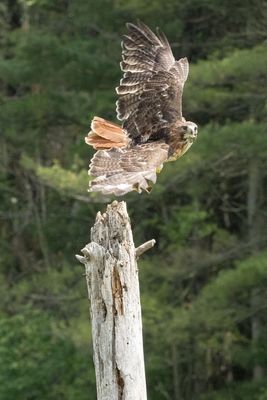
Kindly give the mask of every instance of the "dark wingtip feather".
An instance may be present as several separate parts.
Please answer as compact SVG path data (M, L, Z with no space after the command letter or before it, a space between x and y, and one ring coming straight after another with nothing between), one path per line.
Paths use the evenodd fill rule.
M132 23L127 23L126 25L129 31L136 35L139 35L152 44L156 44L156 43L160 45L161 43L159 39L151 29L145 24L142 21L138 20L136 25Z
M164 46L168 48L172 52L169 42L166 36L159 28L158 26L156 29L157 35L163 45Z
M131 22L127 22L126 25L127 29L130 30L132 29L130 28L137 28L137 25L136 25Z

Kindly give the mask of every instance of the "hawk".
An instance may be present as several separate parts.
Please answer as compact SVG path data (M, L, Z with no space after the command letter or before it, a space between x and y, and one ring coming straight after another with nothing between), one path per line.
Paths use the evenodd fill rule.
M118 95L117 106L117 118L122 121L122 127L98 117L94 117L91 126L91 130L85 139L86 143L92 146L97 150L90 163L89 174L94 178L90 183L90 190L108 194L123 195L135 189L139 192L151 190L151 183L156 183L157 175L165 162L175 160L182 156L190 147L197 137L198 127L194 122L186 121L182 114L182 98L183 88L188 76L189 66L187 58L182 58L176 61L166 37L159 29L155 35L145 24L139 22L135 25L131 23L127 23L128 33L123 37L122 46L122 60L120 64L123 75L119 86L115 89Z

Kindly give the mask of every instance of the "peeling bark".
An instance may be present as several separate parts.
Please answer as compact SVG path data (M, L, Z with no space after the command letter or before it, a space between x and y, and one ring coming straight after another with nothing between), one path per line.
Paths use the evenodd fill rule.
M141 312L138 273L136 261L136 250L134 245L130 223L125 202L119 203L115 201L107 207L107 211L102 214L98 213L95 224L91 231L91 242L82 250L83 256L77 256L78 260L85 265L88 293L91 306L91 312L95 369L96 373L97 395L98 400L147 400L146 389L143 348ZM152 247L151 243L145 249ZM138 256L144 251L139 251Z

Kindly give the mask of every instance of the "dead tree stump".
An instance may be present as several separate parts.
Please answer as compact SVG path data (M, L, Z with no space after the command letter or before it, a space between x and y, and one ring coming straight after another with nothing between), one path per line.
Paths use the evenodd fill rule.
M135 249L129 217L127 213L126 203L114 201L111 205L107 205L107 211L101 215L100 211L97 215L95 224L91 230L91 243L87 244L82 251L84 256L77 256L78 260L85 265L86 278L91 309L92 333L93 340L94 362L96 375L97 395L98 400L147 400L143 349L142 326L139 285L136 258L155 244L154 239Z

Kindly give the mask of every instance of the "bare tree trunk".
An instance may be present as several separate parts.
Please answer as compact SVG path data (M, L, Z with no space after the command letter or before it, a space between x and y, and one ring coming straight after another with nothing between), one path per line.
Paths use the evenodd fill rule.
M178 360L177 343L174 341L172 344L172 364L173 378L174 398L173 400L180 400L182 399L180 391L180 380L178 368Z
M155 244L154 240L148 242L136 249L133 241L131 227L125 202L115 202L107 206L107 213L97 214L95 225L91 231L91 241L82 251L85 257L77 256L78 260L85 264L88 292L91 305L91 312L94 356L98 400L147 400L143 348L141 312L138 273L136 258Z
M258 243L260 235L260 228L258 210L259 201L260 181L260 167L257 160L252 159L249 163L248 178L248 184L247 207L247 215L248 233L249 239L251 243L253 252L257 252L258 248Z
M251 159L249 165L248 187L247 210L248 232L249 239L251 243L253 253L257 253L258 249L258 245L260 236L260 222L258 210L259 201L260 181L260 167L257 160ZM257 344L262 331L262 322L259 313L255 313L251 319L251 325L252 343ZM253 368L253 378L255 381L263 378L264 374L264 370L262 366L256 363ZM259 306L260 300L257 288L255 288L251 294L251 307L256 308Z
M260 317L257 312L251 319L252 344L258 345L258 341L262 334L262 322ZM255 381L263 379L264 375L264 370L263 366L257 363L253 366L253 380ZM252 291L251 298L251 305L252 309L254 308L258 308L260 304L260 297L256 288Z

